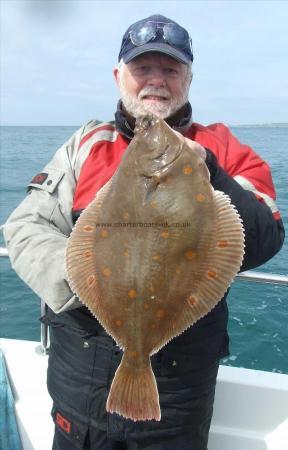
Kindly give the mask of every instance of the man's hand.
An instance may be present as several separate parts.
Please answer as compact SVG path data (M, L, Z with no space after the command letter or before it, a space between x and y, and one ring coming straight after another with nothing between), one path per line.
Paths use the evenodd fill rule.
M184 139L187 145L194 151L205 161L206 159L207 154L205 148L195 141L192 140L188 138L184 137Z
M184 140L187 145L194 151L205 161L206 159L207 154L205 148L198 143L190 139L185 137L180 133L178 131L172 130L182 139L180 140Z

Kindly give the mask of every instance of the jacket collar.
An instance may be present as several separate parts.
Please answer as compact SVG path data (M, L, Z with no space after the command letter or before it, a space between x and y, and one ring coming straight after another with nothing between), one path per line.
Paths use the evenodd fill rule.
M176 131L177 131L184 135L188 130L192 123L192 109L191 105L188 101L183 107L170 117L166 119L167 124ZM124 108L121 99L117 105L117 110L115 114L115 121L116 129L127 138L132 139L134 136L135 118L128 113Z

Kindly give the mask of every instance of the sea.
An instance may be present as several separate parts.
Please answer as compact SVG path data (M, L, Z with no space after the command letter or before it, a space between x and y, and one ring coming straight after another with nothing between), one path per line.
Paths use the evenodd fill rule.
M230 356L222 360L222 364L227 365L288 374L288 288L284 286L270 285L237 280L232 283L228 301L230 314L229 320ZM10 126L1 128L0 181L0 225L4 223L10 214L26 195L26 187L32 178L39 173L55 152L73 133L79 127L73 126ZM12 269L8 258L0 258L0 337L38 341L40 337L40 300ZM277 204L288 231L288 191L287 187L288 159L288 124L272 124L274 125L236 126L230 127L235 136L242 142L249 145L270 165L277 193ZM276 256L255 270L270 273L288 275L288 237L282 249ZM0 247L4 246L4 240L0 231Z

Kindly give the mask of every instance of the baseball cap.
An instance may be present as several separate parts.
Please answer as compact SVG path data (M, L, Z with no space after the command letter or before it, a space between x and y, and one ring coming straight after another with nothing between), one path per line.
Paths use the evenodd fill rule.
M123 59L126 64L139 55L149 52L159 52L170 56L182 63L187 64L193 62L192 41L186 29L185 29L172 20L161 15L152 15L133 24L128 28L123 37L119 54L118 61Z

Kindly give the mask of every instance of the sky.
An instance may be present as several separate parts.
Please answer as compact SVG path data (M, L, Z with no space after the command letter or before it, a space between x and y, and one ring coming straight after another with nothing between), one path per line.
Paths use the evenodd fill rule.
M174 20L187 29L192 39L194 56L193 71L194 75L189 98L192 105L194 121L204 124L223 122L231 125L288 122L288 1L232 1L197 1L165 0L161 1L87 0L1 0L1 49L0 57L1 67L0 90L1 98L0 121L2 125L64 125L79 126L91 119L113 120L116 105L119 95L112 73L117 60L123 34L132 23L154 14L161 14Z

